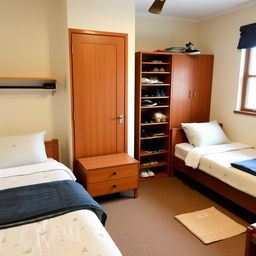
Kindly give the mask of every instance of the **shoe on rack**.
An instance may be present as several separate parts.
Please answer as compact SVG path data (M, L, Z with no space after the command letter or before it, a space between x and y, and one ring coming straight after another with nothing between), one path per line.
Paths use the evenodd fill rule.
M161 90L157 89L156 92L155 96L157 97L161 97Z
M145 178L149 177L149 175L145 169L143 169L140 173L140 177Z
M154 67L151 71L152 72L159 72L160 71L158 67Z
M142 89L142 97L149 97L149 95L147 90Z
M151 76L150 79L151 83L154 83L152 84L157 83L164 83L158 79L159 78L155 76Z
M142 106L155 106L158 104L155 102L150 101L152 100L142 100L141 103Z
M164 97L165 96L166 96L163 89L159 90L160 92L160 96Z
M162 66L159 70L161 72L165 72L165 70Z
M158 161L155 159L151 159L150 162L151 165L156 164L158 164Z
M142 77L141 79L141 83L146 84L152 83L150 79L146 77Z
M157 63L163 63L163 61L161 60L152 60L152 62Z
M163 136L164 134L164 132L152 132L153 136Z
M149 137L149 135L144 128L143 130L142 128L141 133L141 137L145 138Z
M149 177L154 177L155 176L154 172L150 169L147 169L147 173Z

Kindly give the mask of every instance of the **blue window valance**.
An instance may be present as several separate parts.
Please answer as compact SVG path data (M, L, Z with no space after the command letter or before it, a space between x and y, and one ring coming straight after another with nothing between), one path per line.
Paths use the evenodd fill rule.
M252 23L254 24L245 25L240 27L240 38L237 49L244 49L256 47L256 23Z

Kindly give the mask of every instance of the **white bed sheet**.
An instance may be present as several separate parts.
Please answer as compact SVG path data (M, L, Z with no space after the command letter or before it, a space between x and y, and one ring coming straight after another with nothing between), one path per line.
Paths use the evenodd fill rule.
M78 210L80 211L71 212L60 216L29 224L7 229L0 230L0 256L19 256L23 255L34 256L69 256L73 255L80 256L90 255L113 256L120 256L121 253L95 214L89 210ZM75 180L73 173L67 167L52 159L48 159L45 163L5 169L0 169L0 190L20 186L66 179Z
M247 173L232 167L231 167L230 163L240 161L256 158L256 150L252 148L247 148L238 150L206 155L201 157L198 168L208 174L228 184L233 187L250 195L256 198L256 176ZM184 161L189 151L194 147L187 143L182 143L175 146L175 156L176 156ZM179 148L178 152L176 155L176 149ZM191 171L197 171L196 169Z

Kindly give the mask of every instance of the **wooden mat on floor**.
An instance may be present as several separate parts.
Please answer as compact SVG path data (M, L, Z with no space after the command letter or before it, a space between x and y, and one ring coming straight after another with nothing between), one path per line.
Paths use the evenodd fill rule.
M174 217L178 220L189 230L196 236L204 243L207 244L217 241L225 239L242 233L246 231L245 227L237 223L230 218L219 211L215 207L211 207L206 209L189 213L178 215Z

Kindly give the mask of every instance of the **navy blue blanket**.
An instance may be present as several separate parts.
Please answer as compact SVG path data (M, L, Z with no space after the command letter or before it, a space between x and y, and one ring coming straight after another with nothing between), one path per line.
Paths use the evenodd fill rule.
M0 229L12 227L30 223L54 217L73 211L83 209L89 209L95 212L104 226L107 217L106 214L102 208L87 192L80 184L70 180L64 180L62 181L57 181L44 183L8 189L0 191Z
M252 159L246 160L244 161L230 163L232 164L230 165L236 168L244 171L255 176L256 176L256 158Z

